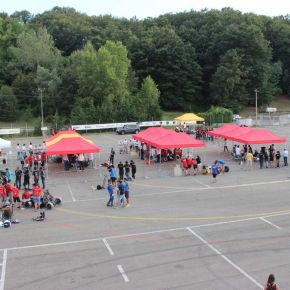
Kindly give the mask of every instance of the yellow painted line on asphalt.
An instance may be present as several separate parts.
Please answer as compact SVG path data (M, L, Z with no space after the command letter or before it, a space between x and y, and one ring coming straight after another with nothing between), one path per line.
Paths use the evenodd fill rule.
M268 212L252 213L240 215L218 216L193 217L162 217L130 216L114 215L98 214L90 212L79 211L61 208L54 209L63 213L87 217L92 217L104 219L108 219L129 220L152 221L177 221L175 222L184 221L190 221L213 220L222 220L233 219L250 218L268 216L273 216L282 214L286 214L290 213L290 209L280 211Z

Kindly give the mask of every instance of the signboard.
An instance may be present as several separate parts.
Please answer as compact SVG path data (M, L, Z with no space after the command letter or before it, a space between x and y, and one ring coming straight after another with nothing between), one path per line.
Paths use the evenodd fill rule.
M172 126L176 125L176 122L174 121L148 121L146 122L139 122L141 123L135 122L115 123L100 124L96 124L76 125L72 125L72 129L79 130L91 130L108 129L112 129L120 127L122 127L125 125L129 125L136 124L140 126L140 127L144 127L163 126Z
M20 128L11 128L9 129L0 129L0 135L9 135L16 134L20 134Z
M48 129L48 127L41 127L41 131L47 131Z

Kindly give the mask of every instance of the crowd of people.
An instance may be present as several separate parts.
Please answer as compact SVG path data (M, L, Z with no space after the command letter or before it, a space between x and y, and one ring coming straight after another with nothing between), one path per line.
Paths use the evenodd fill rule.
M24 202L33 198L35 209L38 210L40 206L40 201L42 194L42 190L45 189L46 169L46 162L45 143L33 146L32 142L30 142L27 148L26 143L21 146L17 143L17 160L19 164L13 173L8 167L3 171L1 171L0 180L0 200L1 206L6 202L15 204L18 209L21 209ZM22 194L19 192L23 190Z
M270 145L268 149L265 147L261 147L259 151L257 149L253 149L251 145L245 145L241 146L234 144L232 151L232 156L234 160L238 160L242 166L245 164L251 169L253 162L259 162L260 169L267 168L271 168L275 167L278 168L282 166L288 166L288 151L285 147L282 153L278 150L276 148L274 144ZM225 147L224 150L225 152Z

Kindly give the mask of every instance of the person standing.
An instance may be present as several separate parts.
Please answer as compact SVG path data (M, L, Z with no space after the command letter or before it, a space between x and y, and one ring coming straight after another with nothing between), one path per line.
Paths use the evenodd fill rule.
M248 169L252 169L253 157L253 155L249 150L246 155L246 161L247 167Z
M126 206L128 207L130 206L129 199L129 184L127 178L125 178L124 181L124 189L126 201Z
M115 152L113 148L111 148L110 157L109 159L111 164L114 164L114 160Z
M218 174L218 164L217 166L218 161L216 160L214 164L212 165L212 169L213 183L216 183L217 179L216 181L216 177Z
M39 185L38 184L34 184L32 190L33 197L34 203L35 211L39 209L40 209L41 199L42 191Z
M21 183L22 175L22 171L18 166L17 169L15 171L15 184L18 189L21 189Z
M84 155L85 154L81 153L79 154L77 160L78 158L79 168L80 170L84 170L84 162L85 160Z
M227 140L225 137L224 142L224 152L229 152L227 144Z
M107 207L114 207L113 203L114 201L114 192L111 179L109 179L108 182L107 186L107 190L109 195L109 199L107 203Z
M124 166L125 170L125 174L128 180L130 179L131 181L130 172L130 166L128 162L129 161L125 161L125 165Z
M11 172L12 171L7 168L6 169L6 175L8 182L11 182L13 179L13 173Z
M135 179L136 169L136 165L132 159L130 162L130 165L132 173L132 178Z
M23 184L25 188L29 188L30 186L30 177L29 170L28 166L30 165L26 165L23 170L24 180Z
M259 157L260 169L262 169L264 164L264 154L262 150L261 150L258 156Z
M114 168L114 165L111 165L109 169L110 174L110 178L112 182L113 187L115 187L116 178L117 178L115 166Z
M12 187L12 191L13 201L15 205L17 202L17 208L20 209L21 207L21 203L19 195L19 188L15 186Z
M283 153L284 166L288 166L288 151L285 147Z
M45 189L45 181L46 175L43 167L40 167L39 171L39 175L41 179L42 184L42 188Z
M35 165L33 172L32 173L34 180L34 184L38 184L39 182L39 171Z
M279 168L280 166L280 160L281 156L280 151L276 151L278 152L275 154L276 163L276 167Z
M119 178L122 179L124 179L124 166L121 160L118 165L119 174Z
M124 197L125 199L124 185L122 180L119 180L117 186L118 191L119 195L119 207L122 207L120 206L124 207L125 202Z
M275 278L274 274L270 274L268 278L267 282L264 288L264 290L278 290L278 286L275 282Z

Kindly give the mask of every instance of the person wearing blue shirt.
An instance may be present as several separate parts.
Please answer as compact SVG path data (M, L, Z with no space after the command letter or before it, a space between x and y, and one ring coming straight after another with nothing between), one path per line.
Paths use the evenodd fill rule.
M216 180L216 176L218 175L218 164L217 166L218 161L216 160L214 164L212 166L212 175L214 179L213 181L215 184Z
M126 206L128 207L130 206L129 199L129 184L127 178L124 178L124 189L126 201Z
M107 190L109 195L109 199L107 203L108 208L109 207L113 207L114 196L114 192L112 184L112 182L109 178L107 186Z
M115 165L111 165L111 166L109 170L110 174L110 178L112 182L113 187L115 187L115 183L117 175L116 170L114 166Z
M7 168L6 169L6 175L8 182L12 182L13 180L13 173L11 172L12 171Z

